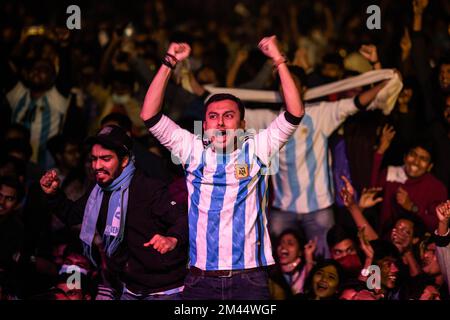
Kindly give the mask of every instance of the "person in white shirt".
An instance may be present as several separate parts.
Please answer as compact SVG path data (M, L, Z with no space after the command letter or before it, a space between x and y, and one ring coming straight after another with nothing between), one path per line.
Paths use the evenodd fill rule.
M305 114L301 123L286 145L280 152L278 170L272 177L274 196L273 208L269 214L269 228L274 237L278 236L284 229L302 229L307 239L312 240L317 238L317 246L316 255L329 258L329 250L326 240L327 231L334 225L334 214L332 207L334 200L334 194L331 167L331 158L328 148L328 139L331 135L348 117L369 106L387 83L383 82L361 93L353 98L342 99L334 102L322 102L306 104ZM247 128L253 128L257 130L265 128L278 116L279 112L267 109L246 109L246 118ZM303 93L305 78L301 68L290 66L290 70L299 92ZM389 81L400 81L398 76Z
M240 135L245 127L243 103L235 96L228 94L218 94L211 97L205 104L205 120L202 125L208 141L206 145L202 138L182 129L160 111L167 82L176 63L187 58L191 48L186 43L171 43L162 65L152 82L146 95L141 115L151 133L180 161L186 173L189 209L190 267L185 283L184 299L269 299L267 266L274 264L269 235L267 228L268 172L274 157L296 129L302 118L304 110L299 93L285 64L286 60L278 48L276 36L263 38L259 44L260 50L271 59L280 77L286 104L286 111L280 114L265 130L253 135Z

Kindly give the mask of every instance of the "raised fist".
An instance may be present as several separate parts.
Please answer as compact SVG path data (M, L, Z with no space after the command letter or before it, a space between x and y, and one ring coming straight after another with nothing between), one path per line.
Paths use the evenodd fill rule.
M277 61L281 59L283 59L283 57L278 47L278 42L276 36L269 36L271 37L266 37L261 40L258 45L258 48L268 57L275 61Z
M45 193L49 195L53 195L57 192L60 185L60 181L56 172L53 168L47 172L41 177L40 182L41 187L44 192Z
M191 50L190 46L186 43L171 43L169 46L167 53L174 56L178 61L181 61L187 58L190 54Z

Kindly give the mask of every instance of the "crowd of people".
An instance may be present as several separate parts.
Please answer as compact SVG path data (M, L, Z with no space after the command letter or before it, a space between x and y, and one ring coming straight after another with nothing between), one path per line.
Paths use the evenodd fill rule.
M82 30L67 30L64 3L29 4L10 0L1 4L0 90L0 300L164 300L193 299L410 300L450 300L450 7L447 1L409 0L380 2L381 30L369 30L366 24L368 3L347 1L180 1L144 0L125 5L105 1L81 2Z

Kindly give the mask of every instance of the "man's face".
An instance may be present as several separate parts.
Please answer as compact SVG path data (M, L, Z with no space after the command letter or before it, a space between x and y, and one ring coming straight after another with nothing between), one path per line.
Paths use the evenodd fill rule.
M331 248L331 255L332 259L336 260L352 254L356 254L356 251L355 246L352 240L350 239L346 239L338 243Z
M18 203L17 194L16 189L10 187L6 185L1 185L0 188L0 216L4 216L10 213L17 207Z
M381 260L380 260L378 264L380 268L381 274L381 285L387 288L392 289L396 287L398 276L399 270L396 264L396 262L394 258L390 257L386 257Z
M222 100L210 104L206 110L205 119L203 126L206 134L211 141L216 150L234 151L235 141L237 132L237 129L245 129L245 121L240 119L240 113L237 104L231 100Z
M325 63L322 68L322 75L329 78L336 79L340 78L342 75L342 70L339 65L331 63Z
M36 62L30 70L26 75L27 80L27 84L31 90L35 90L39 91L48 90L53 86L55 77L55 69L51 62L47 60L41 60Z
M414 225L412 221L405 219L399 219L396 223L394 228L395 228L397 232L402 234L408 238L410 242L412 242L414 234ZM391 241L393 241L393 233L391 233Z
M441 271L436 254L436 245L435 243L431 243L426 246L421 258L421 264L423 272L428 275L433 276L440 275Z
M117 155L114 151L105 148L99 144L95 144L92 148L91 153L91 165L93 170L94 170L96 182L101 186L107 186L112 183L113 180L119 176L128 163L128 158L124 158L121 163Z
M430 153L424 149L420 147L412 148L404 158L404 162L406 174L411 178L417 178L422 176L432 168L431 157Z
M80 163L80 153L79 146L75 144L67 144L62 155L62 160L66 167L73 169L78 167Z
M439 79L440 87L444 90L446 91L450 89L450 64L442 64L440 68Z

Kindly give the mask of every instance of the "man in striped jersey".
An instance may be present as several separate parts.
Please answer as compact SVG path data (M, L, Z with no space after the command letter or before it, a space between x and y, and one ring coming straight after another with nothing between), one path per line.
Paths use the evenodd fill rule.
M298 229L300 226L308 240L317 239L316 255L328 258L330 255L326 240L327 231L334 225L334 214L332 207L334 200L334 194L331 167L331 159L328 148L328 139L335 130L350 116L368 107L377 96L389 97L393 96L392 91L386 90L381 91L384 87L389 88L401 85L400 77L395 77L387 82L383 82L359 94L353 98L347 98L332 102L320 102L306 105L305 115L300 125L280 153L277 173L271 177L274 188L274 197L273 208L270 212L269 228L275 237L284 230L290 228ZM246 109L246 116L247 127L259 130L267 128L274 119L279 116L279 112L267 109ZM300 93L304 92L305 75L302 69L290 66L291 73Z
M263 38L259 44L260 50L271 59L279 74L286 104L286 111L274 120L268 128L254 135L240 136L238 131L245 129L244 110L243 104L237 97L226 94L213 95L206 103L203 128L210 143L206 145L201 138L181 128L160 112L165 90L172 70L178 61L185 59L189 56L190 49L187 44L171 43L162 65L152 82L146 96L141 115L151 133L172 152L184 167L189 197L189 221L190 269L185 282L184 298L189 299L269 299L268 280L265 267L274 263L267 225L267 196L268 171L275 155L296 129L304 113L302 102L285 62L285 57L279 52L276 36Z

